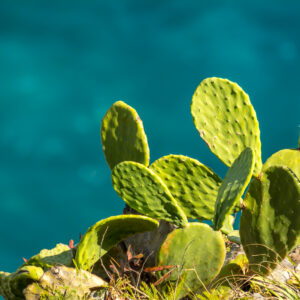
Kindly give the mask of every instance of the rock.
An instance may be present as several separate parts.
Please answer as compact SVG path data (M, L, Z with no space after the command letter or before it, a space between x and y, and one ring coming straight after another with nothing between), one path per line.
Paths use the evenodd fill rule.
M39 281L31 284L23 291L26 300L37 300L44 296L47 300L47 297L60 297L58 296L71 297L77 299L83 297L86 299L93 299L93 294L102 287L107 286L107 283L99 277L92 274L86 271L82 270L78 270L64 266L54 266L43 274Z

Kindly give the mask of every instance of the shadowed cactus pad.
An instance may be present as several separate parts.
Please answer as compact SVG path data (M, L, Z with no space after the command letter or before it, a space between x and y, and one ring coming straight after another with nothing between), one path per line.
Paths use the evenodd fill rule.
M165 184L157 174L143 165L138 163L126 161L119 164L112 170L112 183L115 190L122 199L132 208L140 213L157 219L166 221L179 226L183 226L188 223L186 216L173 197Z
M207 78L198 86L193 96L191 106L191 112L193 117L194 123L202 138L206 143L212 152L224 163L229 167L243 150L247 147L253 148L254 153L255 164L254 171L254 175L258 175L262 167L261 156L261 146L259 125L256 116L256 114L250 102L248 95L236 84L226 79L216 78Z
M133 108L121 101L116 101L107 112L102 121L101 128L101 134L103 149L108 164L111 169L120 162L125 161L135 161L148 166L149 164L149 149L146 135L144 131L143 124L137 113Z
M276 165L281 166L285 166L291 169L297 176L300 180L300 150L298 149L284 149L275 153L269 158L267 160L263 166L263 171L267 169L271 166Z
M240 236L242 244L250 264L251 269L256 272L263 274L268 274L296 245L300 234L300 184L296 177L291 173L287 167L272 166L266 170L261 174L261 178L254 178L250 185L245 198L245 208L243 211L240 222Z
M214 221L214 225L215 229L219 230L223 225L223 223L226 217L227 216L232 213L234 206L238 203L250 180L252 175L254 165L253 154L252 150L250 148L246 148L238 157L234 162L231 167L228 171L219 189L216 204Z
M214 215L214 210L217 193L222 181L218 175L217 175L210 169L196 160L182 155L168 155L156 160L150 167L163 181L188 218L189 217L195 219L212 219Z
M50 268L55 265L58 264L62 265L71 266L72 264L72 253L69 247L66 245L60 243L58 244L57 244L55 248L48 250L49 249L44 249L38 254L30 258L24 265L30 265L39 266L43 268Z
M123 215L119 216L114 216L100 221L89 228L83 237L78 246L75 259L77 266L81 269L87 270L91 267L114 246L126 238L137 233L155 230L159 225L158 221L157 221L145 216L135 215Z
M182 288L178 291L176 299L179 299L185 295L190 291L195 291L207 284L219 273L224 262L225 256L225 244L220 232L214 231L211 227L206 224L200 223L191 223L181 229L177 229L170 233L162 245L157 258L157 265L160 266L173 265L177 266L177 270L173 271L168 281L175 285L179 275L179 282Z

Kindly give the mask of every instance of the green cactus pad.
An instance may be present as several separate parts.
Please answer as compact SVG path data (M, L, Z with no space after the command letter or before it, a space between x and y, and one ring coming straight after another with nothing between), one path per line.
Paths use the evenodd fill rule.
M34 281L38 281L44 273L43 269L39 267L33 266L24 266L20 268L14 273L10 273L0 272L0 294L6 299L16 300L20 299L24 299L23 291L26 286L30 284Z
M243 275L244 275L245 271L248 267L248 262L247 258L245 254L238 254L236 257L223 266L220 272L213 282L212 285L213 288L217 288L219 290L228 287L231 291L232 286L236 286L240 277L241 281L246 279Z
M235 217L231 215L227 215L224 220L222 227L220 229L221 232L227 235L234 231L233 224L235 220Z
M116 101L111 107L104 116L101 126L101 136L104 154L108 164L111 169L120 162L125 161L135 161L148 166L149 164L149 149L146 135L144 131L143 124L136 111L125 103L121 101Z
M243 150L247 147L253 148L254 153L255 166L253 174L258 175L262 167L261 156L261 146L259 125L256 116L256 114L250 102L248 95L236 84L226 79L216 78L207 78L198 86L193 96L191 106L191 111L194 123L202 138L206 143L212 152L224 163L229 167Z
M245 198L245 208L242 213L240 221L240 236L242 244L250 264L251 269L255 272L262 274L268 274L296 245L300 235L300 185L298 180L287 167L272 166L263 172L259 178L255 178L251 183Z
M187 224L187 220L186 216L173 197L164 182L154 172L143 165L135 162L127 162L129 161L118 164L112 171L112 182L114 188L118 194L130 207L143 214L157 219L166 221L181 227Z
M172 273L168 280L172 285L183 283L181 288L176 295L176 299L179 299L184 296L190 291L195 291L212 281L219 272L224 262L225 256L225 244L221 233L213 230L211 227L206 224L200 223L190 223L184 228L177 229L170 233L162 245L157 257L157 265L160 266L173 265L177 267ZM163 276L165 272L160 275Z
M61 244L57 244L55 248L48 250L49 249L44 249L38 254L29 259L24 265L30 265L39 266L43 268L50 268L55 265L58 264L69 266L73 265L72 264L72 253L69 247L66 245L59 243Z
M215 203L219 186L220 187L222 180L210 169L196 160L182 155L168 155L156 160L150 167L163 181L188 218L204 220L205 219L209 220L213 219Z
M75 260L77 265L80 269L87 270L91 268L94 264L114 246L123 240L132 235L143 232L150 231L157 229L159 225L159 222L146 216L134 215L123 215L119 216L114 216L100 221L89 228L81 240L77 248Z
M298 149L284 149L275 153L265 162L263 166L262 171L264 171L269 168L269 167L274 165L281 166L285 166L291 169L296 175L300 180L300 150Z
M231 214L233 209L240 199L247 186L250 181L252 175L254 164L253 156L253 152L250 148L246 148L238 157L234 162L231 167L228 171L219 189L216 204L214 220L214 226L216 230L219 230L223 225L225 219L227 215Z

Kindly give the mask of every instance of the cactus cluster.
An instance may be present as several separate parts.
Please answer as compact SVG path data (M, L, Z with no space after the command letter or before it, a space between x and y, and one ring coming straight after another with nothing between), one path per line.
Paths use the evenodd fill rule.
M57 264L65 266L64 272L75 267L85 272L92 272L101 258L113 253L120 242L133 235L159 229L159 221L171 223L175 227L158 246L156 253L156 266L160 271L158 275L163 283L161 289L173 288L177 300L191 293L200 290L222 278L229 272L239 274L246 264L250 272L264 276L270 273L276 266L300 241L300 149L286 149L273 154L263 165L261 157L260 131L256 114L247 94L236 84L226 79L216 78L206 78L197 88L192 98L191 112L196 129L211 151L230 168L223 180L211 169L196 159L181 155L168 155L160 158L149 165L149 147L142 122L137 113L133 108L121 101L114 103L103 118L101 126L101 136L104 154L111 171L112 185L117 193L129 207L139 214L116 216L101 220L89 228L74 250L62 244L51 250L45 250L30 259L13 274L0 272L0 293L7 299L24 299L24 291L36 290L30 283L37 282L42 286L41 274L49 274ZM224 234L230 239L242 243L246 255L236 262L224 265L226 249ZM234 231L232 225L234 220L233 213L242 210L239 231ZM209 221L211 226L202 222ZM190 223L189 219L198 220Z

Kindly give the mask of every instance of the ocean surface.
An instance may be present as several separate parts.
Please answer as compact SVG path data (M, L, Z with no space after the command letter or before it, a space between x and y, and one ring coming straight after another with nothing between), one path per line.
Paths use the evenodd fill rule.
M150 147L151 161L168 154L183 154L198 159L223 177L227 169L208 149L194 127L190 113L190 101L195 88L204 78L214 76L226 78L238 83L249 95L260 123L263 161L279 149L297 147L299 133L300 99L299 93L300 71L300 1L284 0L244 1L154 0L150 1L130 0L100 1L17 1L1 0L0 5L0 234L0 270L12 272L23 262L22 258L29 258L44 248L52 248L59 242L68 243L71 238L78 243L80 233L84 234L88 227L103 218L122 213L124 204L112 188L109 169L102 152L100 138L100 125L102 117L115 100L123 100L136 109L143 121Z

